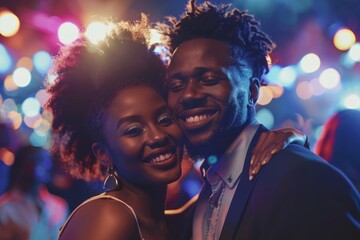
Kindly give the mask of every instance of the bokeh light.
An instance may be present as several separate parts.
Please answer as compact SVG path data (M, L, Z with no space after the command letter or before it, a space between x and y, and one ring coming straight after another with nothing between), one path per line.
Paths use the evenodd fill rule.
M16 129L20 128L20 127L22 123L22 119L21 114L16 111L11 111L7 114L7 118L11 120L12 125L14 129Z
M34 130L37 134L41 136L45 136L49 134L50 132L51 124L48 120L43 117L41 118L35 122L34 126Z
M211 156L209 156L207 160L207 162L211 165L215 164L218 160L217 156L213 155Z
M354 32L347 28L340 28L335 34L333 40L333 42L336 48L340 50L347 50L356 42L356 38Z
M45 51L38 51L38 52L34 54L33 59L34 65L36 70L40 73L44 75L48 70L50 67L52 63L52 59L49 53Z
M45 89L40 89L35 95L35 97L40 103L42 107L46 102L50 96Z
M337 87L339 83L341 78L340 74L336 69L332 68L329 68L322 71L319 77L319 81L322 86L327 89L331 89Z
M275 121L275 120L274 116L270 110L266 108L261 108L256 114L256 119L266 127L270 129L272 129L274 125Z
M59 28L58 29L58 38L61 43L65 45L67 45L71 43L76 40L79 36L79 34L80 32L78 27L74 24L70 22L66 22L62 24L61 24Z
M311 98L312 96L312 91L313 93L312 87L310 83L306 81L302 81L304 82L300 82L296 87L296 93L299 98L303 100L306 100Z
M28 126L30 128L35 128L39 126L41 122L42 116L38 114L39 115L33 116L24 116L24 120L23 120L26 126Z
M340 59L340 63L344 66L349 69L353 67L356 63L356 62L353 58L353 57L357 58L356 54L355 56L350 56L350 50L341 55ZM354 44L353 46L355 46Z
M319 56L314 53L309 53L302 57L299 64L302 71L306 73L311 73L316 71L320 68L321 62Z
M10 70L12 64L12 60L9 53L8 52L4 45L0 44L0 74L5 73Z
M279 98L283 95L284 91L284 88L282 86L276 85L270 85L266 87L272 91L273 98Z
M6 37L10 37L15 35L19 30L20 26L20 21L18 17L13 13L10 11L5 10L0 13L0 34Z
M10 112L13 111L17 111L17 106L14 100L10 98L6 98L8 99L3 100L3 102L1 106L1 112L5 115L6 115Z
M297 78L297 72L295 67L293 66L287 66L282 69L279 74L279 80L281 85L285 87L292 87L294 84Z
M14 153L7 149L8 148L2 147L4 148L0 148L0 159L4 164L8 166L12 166L14 162L15 158Z
M85 32L85 36L89 39L88 40L94 44L96 44L104 39L106 39L105 38L111 29L112 28L108 25L104 23L100 22L91 22L87 27Z
M260 105L266 105L270 103L272 101L273 97L273 93L270 88L269 88L266 86L262 86L261 88L260 86L259 96L257 102Z
M26 99L25 100L22 104L22 108L21 106L22 111L25 115L29 117L33 117L39 114L40 113L41 105L39 101L36 98L30 97Z
M343 101L343 104L346 108L351 109L356 109L360 108L360 96L355 94L350 94L350 95L346 97Z
M48 135L40 135L36 132L34 130L33 134L32 132L29 138L29 141L33 146L42 147L46 145L48 141Z
M20 68L16 68L13 73L13 80L15 84L19 87L26 87L31 81L31 74L29 70L25 68L21 67Z
M17 67L22 67L28 69L30 71L32 71L33 67L33 63L31 58L27 57L22 57L17 61L16 66Z
M264 76L264 78L267 82L276 84L280 84L281 86L279 79L279 75L282 68L278 65L272 65L268 74Z
M8 75L5 77L4 84L4 90L8 92L10 92L18 89L18 86L14 83L13 78L13 76L12 75Z
M349 56L353 61L360 62L360 42L358 42L353 45L352 46L349 51L348 54Z
M185 179L183 183L182 184L185 192L190 196L194 196L200 192L202 186L201 182L193 179Z

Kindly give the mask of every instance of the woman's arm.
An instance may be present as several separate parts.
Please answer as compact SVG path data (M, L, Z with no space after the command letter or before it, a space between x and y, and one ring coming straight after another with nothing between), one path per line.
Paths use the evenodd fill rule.
M269 161L273 155L286 147L290 144L293 143L305 146L305 147L310 148L307 136L300 131L296 129L292 128L283 128L262 133L257 144L253 150L250 166L249 173L249 180L252 180L254 177L260 170L262 166L269 162Z

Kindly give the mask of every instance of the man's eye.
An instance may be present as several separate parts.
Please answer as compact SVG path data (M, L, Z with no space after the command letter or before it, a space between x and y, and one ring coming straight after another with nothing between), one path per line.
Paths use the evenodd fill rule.
M164 114L160 116L158 120L158 124L162 126L167 126L173 123L173 119L171 115L169 114Z
M139 127L141 126L136 125L128 127L124 132L124 135L132 137L134 137L138 136L143 133L143 128Z
M218 84L220 81L221 80L220 77L205 77L201 79L202 84L208 86L210 86Z
M175 81L171 82L168 86L168 90L172 92L178 92L180 91L184 88L184 84L182 82L178 81Z

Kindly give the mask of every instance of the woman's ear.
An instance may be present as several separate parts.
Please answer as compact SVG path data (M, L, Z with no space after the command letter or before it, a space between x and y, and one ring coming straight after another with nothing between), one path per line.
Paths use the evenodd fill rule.
M111 159L110 155L108 151L104 145L100 143L96 142L97 143L93 143L91 147L93 153L98 160L102 166L107 167L108 167L114 164L113 163Z
M250 80L250 86L249 88L250 92L249 101L249 106L253 106L255 105L257 101L259 96L260 82L258 78L254 77L253 76Z

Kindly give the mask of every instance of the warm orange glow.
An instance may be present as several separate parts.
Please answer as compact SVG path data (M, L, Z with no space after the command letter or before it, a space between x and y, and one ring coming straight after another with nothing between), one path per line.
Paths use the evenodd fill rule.
M270 88L267 87L267 86L263 86L260 88L259 97L257 103L260 105L265 105L269 104L272 101L273 97L273 93Z
M7 117L10 119L11 119L13 126L14 129L18 129L21 125L22 123L22 119L21 115L17 112L16 111L13 111L9 112Z
M272 91L273 97L274 98L278 98L282 96L284 91L284 88L282 86L272 85L270 86L266 86Z
M18 17L13 13L10 11L7 10L0 12L0 34L6 37L10 37L15 35L18 31L20 27L20 21Z
M18 86L14 83L12 75L8 75L5 77L4 84L4 89L8 92L10 92L18 89Z
M30 71L34 70L33 69L33 63L31 58L27 57L23 57L19 59L16 65L16 67L23 67L29 70Z
M9 166L13 165L15 158L14 154L6 148L1 148L0 151L0 160L4 162L5 165Z
M354 33L349 29L345 28L341 28L343 29L338 30L334 36L333 41L334 44L337 49L342 50L346 50L350 49L352 45L356 42L356 38Z

